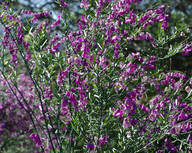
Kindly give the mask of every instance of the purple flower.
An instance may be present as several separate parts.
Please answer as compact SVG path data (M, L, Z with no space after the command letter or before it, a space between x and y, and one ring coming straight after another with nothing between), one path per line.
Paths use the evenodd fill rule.
M178 121L186 120L187 119L187 115L184 115L186 114L182 111L178 117L178 119L177 117Z
M95 148L94 144L88 144L87 147L87 149L91 150L90 151L94 150L94 146Z
M117 109L113 114L113 116L118 117L118 115L120 120L123 116L124 111L120 109Z
M88 9L90 5L88 0L82 0L81 3L83 4L80 4L81 9L83 7L84 7L86 11Z
M155 121L158 114L159 113L155 110L152 110L152 111L149 117L149 120L154 121Z
M161 26L162 29L166 29L168 25L168 22L164 21L163 22Z
M129 12L131 13L127 16L129 17L125 17L125 23L135 24L134 23L136 22L135 16L136 17L134 13L133 12Z
M61 1L60 0L61 6L65 7L69 5L68 4L62 0Z
M123 122L123 128L126 128L131 126L131 121L130 123L129 118L125 118Z
M41 147L42 146L42 142L41 142L38 134L31 133L33 134L30 135L30 139L31 137L32 139L36 144L37 147Z
M70 91L66 91L66 96L70 98L72 97L72 95Z
M78 84L80 84L80 80L81 81L79 76L77 76L75 83Z
M105 140L110 137L106 136L104 138L100 138L99 141L99 145L104 146L106 142L107 143L109 141Z

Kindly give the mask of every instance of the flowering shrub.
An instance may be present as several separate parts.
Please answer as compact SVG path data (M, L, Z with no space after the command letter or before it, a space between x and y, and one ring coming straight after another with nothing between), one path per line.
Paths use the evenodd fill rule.
M13 104L17 113L23 112L23 117L28 116L27 120L22 118L23 124L18 126L16 130L29 131L31 140L44 152L140 152L178 152L191 151L192 127L191 119L192 115L191 98L191 89L192 79L183 72L174 71L168 68L165 63L176 54L189 55L192 48L192 43L187 39L191 29L177 29L167 32L169 17L169 7L165 5L149 9L142 13L137 12L134 8L142 0L120 0L116 1L106 0L101 0L89 3L89 1L83 0L81 5L84 9L85 14L79 18L78 23L79 31L68 31L63 34L51 34L58 25L67 30L68 25L64 22L67 14L65 14L52 23L46 21L39 23L38 18L50 16L50 12L33 13L29 11L13 12L2 1L1 22L4 27L4 34L1 44L1 81L6 94L14 100ZM58 2L64 10L71 6L62 0ZM0 110L7 107L9 101L2 99ZM156 27L158 35L149 32L151 27ZM22 20L23 15L31 21L32 26ZM21 114L15 114L16 119ZM175 43L176 38L181 40Z

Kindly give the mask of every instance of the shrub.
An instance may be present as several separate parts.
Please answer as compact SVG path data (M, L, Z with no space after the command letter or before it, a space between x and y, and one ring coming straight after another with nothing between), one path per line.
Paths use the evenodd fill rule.
M169 7L164 5L149 9L144 12L138 12L133 8L142 0L120 0L116 1L106 0L101 0L90 3L84 0L82 4L85 14L79 18L78 23L79 31L67 31L62 34L53 34L55 27L60 25L66 31L68 26L65 21L67 14L60 16L52 23L46 22L38 23L40 17L52 15L48 12L34 13L27 11L13 12L2 2L1 22L4 26L4 34L1 44L1 72L3 85L6 89L5 93L13 98L16 112L26 112L22 114L29 117L24 121L22 126L18 126L19 130L24 131L30 129L30 139L35 142L37 147L41 148L42 152L141 152L183 152L191 151L192 130L191 117L191 78L183 72L174 71L167 65L173 56L181 53L185 56L190 54L192 45L188 37L189 29L180 29L169 27ZM71 5L61 0L59 3L65 11ZM2 98L1 108L5 108L10 103ZM21 19L24 13L31 23L26 23ZM157 29L153 34L149 32L152 27Z

